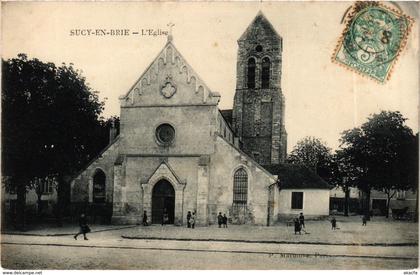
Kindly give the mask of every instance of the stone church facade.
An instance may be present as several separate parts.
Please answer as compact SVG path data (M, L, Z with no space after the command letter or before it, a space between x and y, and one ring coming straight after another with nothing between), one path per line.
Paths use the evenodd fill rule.
M127 94L120 97L120 133L87 168L74 178L71 184L71 201L76 204L112 205L112 223L141 223L145 211L150 222L160 224L164 213L168 214L170 224L185 225L188 211L196 212L197 225L207 225L217 223L217 214L221 212L227 214L232 223L270 224L277 220L279 191L276 187L277 177L266 170L264 166L282 163L286 155L286 133L284 123L284 99L281 89L282 39L262 13L258 13L238 42L237 81L233 110L219 110L220 94L211 90L195 72L176 48L170 35L165 46Z

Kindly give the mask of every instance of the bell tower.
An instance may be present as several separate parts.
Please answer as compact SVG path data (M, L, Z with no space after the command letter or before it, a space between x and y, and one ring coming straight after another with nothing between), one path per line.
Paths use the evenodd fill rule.
M284 122L285 100L281 88L282 40L266 17L260 11L239 39L238 44L236 90L234 100L232 125L236 134L239 138L241 149L256 160L260 165L270 165L282 163L286 159L287 135Z

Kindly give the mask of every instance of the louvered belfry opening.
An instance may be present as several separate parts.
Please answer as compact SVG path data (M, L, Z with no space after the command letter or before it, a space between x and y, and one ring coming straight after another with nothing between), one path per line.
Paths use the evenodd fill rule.
M256 68L256 63L254 58L250 58L248 61L247 72L247 87L251 89L255 88L255 84Z
M268 57L264 57L262 63L262 67L261 84L261 88L265 89L270 87L270 67L271 66L270 61Z

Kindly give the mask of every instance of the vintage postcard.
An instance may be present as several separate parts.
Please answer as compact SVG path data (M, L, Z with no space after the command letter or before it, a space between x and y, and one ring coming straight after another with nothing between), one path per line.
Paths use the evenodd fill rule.
M1 266L4 274L24 274L17 271L85 270L394 270L396 274L418 274L418 198L419 14L419 2L329 2L325 1L269 2L7 2L1 4L2 102Z

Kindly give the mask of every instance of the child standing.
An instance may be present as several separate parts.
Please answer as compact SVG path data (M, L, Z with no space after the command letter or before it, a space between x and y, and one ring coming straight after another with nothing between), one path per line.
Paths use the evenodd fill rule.
M294 229L296 235L298 233L301 234L301 227L300 222L298 218L295 218L294 221Z
M332 217L331 221L332 229L332 230L336 230L336 221L335 217Z

